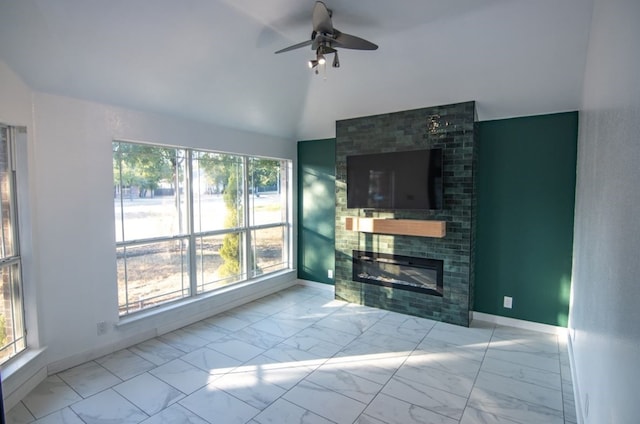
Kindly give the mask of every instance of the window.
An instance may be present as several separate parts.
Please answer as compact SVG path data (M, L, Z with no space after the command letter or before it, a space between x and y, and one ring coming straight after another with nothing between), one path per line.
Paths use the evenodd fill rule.
M203 293L233 283L247 279L244 243L245 237L245 199L243 195L245 178L245 159L241 156L203 152L194 152L192 162L193 179L194 183L193 198L194 231L196 250L196 265L197 293Z
M288 233L288 207L287 190L281 190L281 185L287 188L288 180L287 162L270 159L256 158L249 158L250 197L249 206L249 219L251 235L250 253L251 257L251 269L254 275L270 272L288 267L288 251L287 247Z
M4 362L26 348L22 295L21 260L18 238L15 164L14 155L14 137L15 129L0 125L0 217L2 224L2 228L0 236L0 273L2 288L2 303L0 307L0 363Z
M113 148L114 189L117 253L119 313L124 315L171 301L204 293L258 276L290 267L289 241L290 221L290 161L178 148L173 148L114 141Z

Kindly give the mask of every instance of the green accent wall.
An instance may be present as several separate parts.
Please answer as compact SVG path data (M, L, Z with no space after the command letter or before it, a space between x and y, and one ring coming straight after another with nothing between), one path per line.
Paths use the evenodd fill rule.
M298 143L298 227L298 278L329 284L333 284L333 279L328 278L328 270L334 270L335 260L335 155L336 143L335 139L302 141Z
M578 112L565 113L478 122L477 209L474 311L559 326L567 325L572 266L573 225L575 200ZM298 278L333 284L326 271L334 268L335 222L335 139L298 142ZM503 296L513 297L513 309L503 308Z
M567 326L572 265L573 226L575 199L578 117L578 112L556 114L479 122L479 136L477 181L477 215L475 293L475 311L552 325ZM513 309L503 308L503 296L513 297Z

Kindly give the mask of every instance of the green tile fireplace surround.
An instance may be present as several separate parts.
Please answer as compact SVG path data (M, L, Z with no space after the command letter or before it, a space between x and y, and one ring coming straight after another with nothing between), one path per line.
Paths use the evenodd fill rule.
M477 122L477 214L473 302L475 311L546 324L566 326L570 285L573 235L573 221L577 147L578 112L563 113ZM336 247L335 228L336 201L335 197L336 139L300 141L298 158L299 178L306 174L304 186L299 183L299 202L304 203L304 208L300 207L298 223L300 237L298 245L298 277L330 284L334 281L327 277L327 270L334 269ZM513 297L513 309L502 308L504 295Z
M335 234L335 294L338 299L465 326L469 325L469 312L472 308L475 211L474 163L475 159L475 102L461 103L345 120L336 122L336 211ZM444 197L442 210L395 210L391 211L354 209L348 209L346 203L346 156L423 149L439 148L443 150ZM423 292L356 281L353 272L353 251L371 252L378 254L443 261L443 290L440 296ZM416 221L433 221L446 223L446 235L442 237L424 237L394 233L388 230L381 230L387 234L375 232L351 231L344 225L353 219L392 218L398 221L380 222L386 229L393 223Z

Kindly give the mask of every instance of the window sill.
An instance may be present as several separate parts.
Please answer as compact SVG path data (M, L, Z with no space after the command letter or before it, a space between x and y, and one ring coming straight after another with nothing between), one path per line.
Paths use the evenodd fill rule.
M115 324L115 328L122 330L151 320L155 321L165 317L181 315L183 319L175 322L177 328L184 325L189 325L180 322L185 320L196 321L217 314L265 296L295 284L296 280L296 269L285 269L227 287L223 287L195 297L184 299L119 318L119 322ZM174 322L173 317L170 321Z
M46 348L36 349L31 349L29 348L24 351L16 355L0 367L2 374L2 380L4 381L11 378L13 376L26 366L36 360L39 356L43 354Z
M1 366L3 397L4 395L5 410L9 410L47 377L47 367L44 358L45 348L36 349L28 348Z

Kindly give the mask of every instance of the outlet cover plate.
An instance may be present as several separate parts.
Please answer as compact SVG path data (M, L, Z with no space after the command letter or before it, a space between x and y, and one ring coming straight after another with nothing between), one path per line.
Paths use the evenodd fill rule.
M107 324L107 322L103 321L97 323L97 334L98 336L106 334L108 329Z

